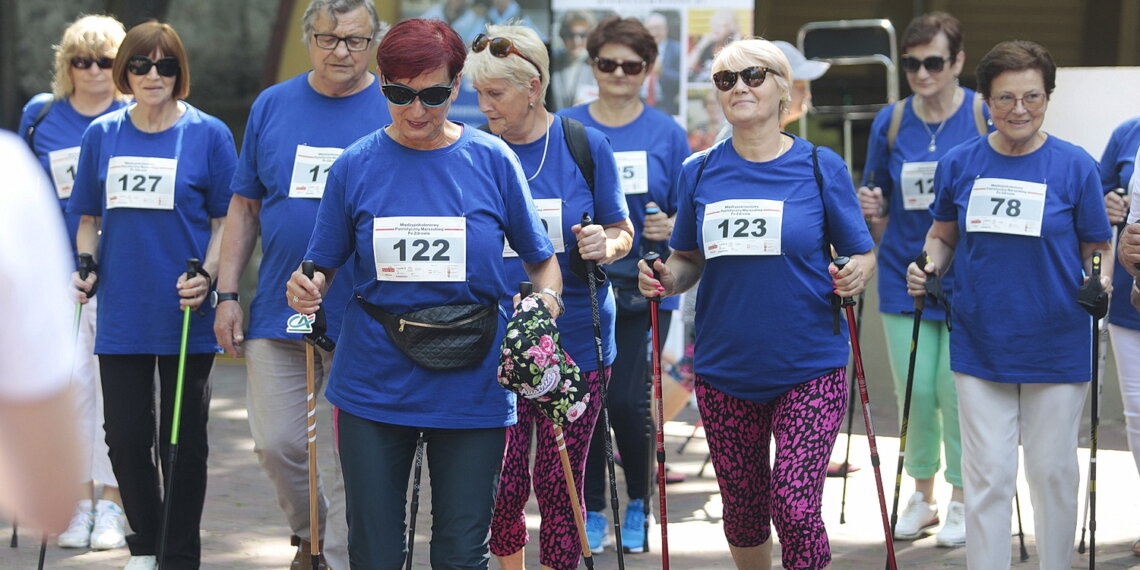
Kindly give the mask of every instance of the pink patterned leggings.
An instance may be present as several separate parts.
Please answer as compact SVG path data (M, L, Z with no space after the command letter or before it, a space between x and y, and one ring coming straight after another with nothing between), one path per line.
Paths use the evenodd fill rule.
M698 376L695 391L722 497L724 530L728 543L740 548L761 545L771 537L770 523L774 523L781 542L783 568L816 569L827 567L831 560L828 538L820 512L827 465L846 408L847 388L845 369L839 368L823 376L803 383L767 403L757 403L736 398L717 390ZM769 445L774 437L776 446L774 463L769 464Z

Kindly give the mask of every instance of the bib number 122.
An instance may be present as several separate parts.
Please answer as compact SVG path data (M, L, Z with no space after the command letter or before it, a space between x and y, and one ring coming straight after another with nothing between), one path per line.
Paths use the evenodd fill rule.
M414 250L410 259L412 261L450 261L450 256L446 255L450 245L446 239L438 239L431 242L425 239L416 239L411 241L411 246ZM393 249L399 253L399 262L408 261L407 252L408 244L406 239L400 239L393 245ZM437 249L430 257L428 253L433 247Z

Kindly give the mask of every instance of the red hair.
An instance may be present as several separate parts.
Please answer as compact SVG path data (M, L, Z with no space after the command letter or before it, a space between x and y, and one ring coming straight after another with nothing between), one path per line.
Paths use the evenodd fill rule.
M390 81L396 79L410 79L442 67L446 68L452 80L462 70L466 56L466 48L463 41L451 27L442 21L433 19L409 19L397 24L390 29L378 46L376 61L382 76Z

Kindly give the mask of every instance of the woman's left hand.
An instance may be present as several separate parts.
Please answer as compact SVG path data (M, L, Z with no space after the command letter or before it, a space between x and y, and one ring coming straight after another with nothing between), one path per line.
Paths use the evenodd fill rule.
M599 224L593 224L583 227L577 224L570 229L576 234L578 247L582 259L603 263L607 257L608 237L605 232L603 226Z
M210 281L206 276L200 273L192 278L187 278L186 272L180 275L176 285L180 296L180 308L189 308L192 310L197 310L205 300L210 290Z
M845 298L853 297L863 292L867 282L873 274L874 266L874 255L869 253L850 256L849 261L841 271L833 263L829 264L828 270L833 279L836 294Z

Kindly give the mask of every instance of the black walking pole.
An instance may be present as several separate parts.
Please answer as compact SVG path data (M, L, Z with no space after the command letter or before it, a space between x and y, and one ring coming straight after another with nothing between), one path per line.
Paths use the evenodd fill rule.
M595 349L599 372L601 376L600 391L602 402L603 435L606 466L608 470L611 506L614 518L613 522L619 570L624 570L624 547L622 539L615 465L608 405L608 375L605 368L597 288L599 284L596 280L596 262L583 259L590 299ZM580 225L583 228L593 223L587 212L583 214Z
M660 504L659 508L662 557L662 570L669 570L668 534L667 529L668 523L665 472L666 460L663 437L663 415L661 357L661 346L659 312L661 296L648 297L650 308L652 343L653 389L656 413L655 431L658 491ZM658 278L657 272L653 265L661 256L655 252L649 252L642 258L653 273L654 278Z
M169 530L169 523L172 507L180 424L180 417L187 344L188 339L191 310L189 306L183 306L183 323L181 336L171 428L168 457L168 472L163 499L163 510L157 554L157 566L160 570L164 564L164 559ZM186 280L196 277L200 268L200 260L196 258L188 258L187 263Z
M921 319L925 304L925 295L914 296L914 315L908 368L904 397L903 413L900 428L899 448L891 514L890 525L892 537L896 528L900 491L903 475L911 401L916 363L917 348L921 324ZM923 270L929 262L929 258L924 250L916 259L917 266ZM938 278L931 274L927 274L927 281Z
M405 570L411 570L412 566L414 548L416 523L419 507L421 481L423 461L425 444L422 430L418 435L417 439L414 466L413 485L409 519L409 528L407 538L407 555L405 565Z
M858 389L860 394L871 457L872 468L874 472L886 542L887 556L887 565L890 570L896 570L897 566L890 524L888 518L887 506L882 481L880 462L870 409L869 396L862 361L858 338L854 312L855 300L849 297L843 297L840 304L845 310L849 328L851 345L854 359ZM841 255L832 262L841 270L851 259Z
M1090 449L1088 495L1089 560L1090 570L1095 570L1096 497L1096 478L1099 414L1099 320L1108 313L1108 295L1100 282L1101 270L1101 251L1094 251L1091 260L1091 274L1078 293L1078 302L1092 316L1091 357L1091 379L1093 384L1090 417Z
M1029 560L1029 555L1025 543L1025 537L1022 522L1019 494L1015 490L1015 502L1018 527L1018 534L1020 550L1019 559L1023 562Z

